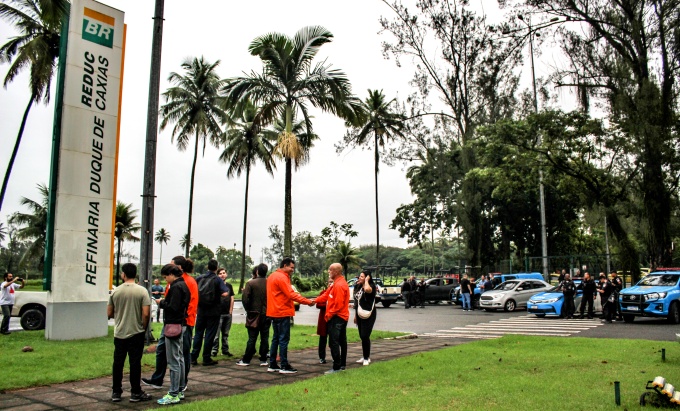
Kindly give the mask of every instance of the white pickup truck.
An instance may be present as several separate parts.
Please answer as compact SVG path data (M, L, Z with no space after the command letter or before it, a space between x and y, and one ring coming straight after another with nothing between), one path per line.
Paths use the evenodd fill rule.
M45 328L45 323L47 299L47 292L37 291L22 291L20 290L15 293L15 303L12 310L11 317L21 317L20 324L24 330L39 330Z

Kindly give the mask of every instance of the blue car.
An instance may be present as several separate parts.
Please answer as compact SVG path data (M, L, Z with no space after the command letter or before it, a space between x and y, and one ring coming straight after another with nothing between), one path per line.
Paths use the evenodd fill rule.
M565 315L562 311L564 300L563 293L559 285L545 292L534 295L527 303L527 310L529 314L535 314L537 317L542 318L546 316L553 316L564 317ZM577 290L574 300L575 309L578 311L583 292L582 290ZM601 312L601 304L597 298L593 306L595 312ZM574 280L574 283L578 286L581 281L580 280Z
M670 324L680 324L680 268L660 269L645 276L634 286L623 289L620 294L619 299L622 314L625 322L633 322L636 316L644 316L666 318Z

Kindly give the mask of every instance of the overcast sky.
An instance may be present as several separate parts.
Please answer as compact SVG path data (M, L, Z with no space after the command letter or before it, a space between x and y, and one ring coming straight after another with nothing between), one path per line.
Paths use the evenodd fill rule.
M280 32L291 36L300 28L310 25L323 25L335 35L333 42L322 47L316 61L324 59L347 74L358 98L365 99L368 89L382 89L387 97L403 99L412 91L408 83L414 70L407 60L400 69L392 60L383 59L381 44L389 36L379 34L379 17L391 15L391 11L379 0L349 0L342 2L319 0L251 0L247 2L196 0L190 2L166 1L161 74L161 92L168 88L169 72L180 72L183 59L202 55L209 61L222 60L217 71L223 78L261 69L261 61L247 52L248 45L256 36L271 32ZM344 122L330 115L315 112L314 128L320 139L311 151L310 162L293 174L293 233L308 231L316 235L332 221L353 224L360 236L352 242L356 245L375 243L373 156L371 151L356 149L337 155L334 146L345 133ZM145 146L146 114L154 1L105 0L105 4L125 12L127 31L118 176L118 199L140 210ZM194 243L200 242L214 250L220 246L241 248L245 178L226 179L226 165L218 162L219 150L209 147L197 163L192 232ZM171 141L171 133L167 130L158 134L155 231L163 226L173 237L163 251L163 261L181 252L178 242L186 231L192 151L179 152ZM10 214L21 209L19 202L22 196L39 199L35 185L48 182L54 105L32 107L2 210L2 222ZM267 228L273 224L283 228L284 164L280 162L273 178L257 167L251 174L248 233L252 259L259 262L261 248L270 246ZM408 244L395 231L388 228L397 207L412 200L403 164L390 167L382 164L380 175L380 218L381 244L404 247ZM25 74L0 92L0 118L1 124L0 169L4 172L29 95ZM0 29L0 40L4 44L13 33L4 22ZM125 251L139 255L139 244L128 244ZM487 13L496 6L494 1L483 2ZM154 264L159 262L159 246L154 244ZM0 71L4 79L8 65L1 65Z

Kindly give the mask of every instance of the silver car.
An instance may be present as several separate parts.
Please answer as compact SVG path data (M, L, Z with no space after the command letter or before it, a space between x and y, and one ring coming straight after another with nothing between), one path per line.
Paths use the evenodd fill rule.
M506 311L513 311L519 307L526 307L529 299L534 295L538 293L545 292L553 286L544 281L531 279L529 280L512 280L504 282L492 290L483 293L480 298L480 307L486 309L487 311L492 310L503 309Z

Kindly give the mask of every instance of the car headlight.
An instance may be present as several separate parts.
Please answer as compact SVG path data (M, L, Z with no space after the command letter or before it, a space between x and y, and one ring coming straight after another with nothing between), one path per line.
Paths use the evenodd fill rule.
M500 294L494 294L493 297L493 299L499 299L504 295Z
M663 292L659 293L654 293L646 294L645 296L645 300L650 301L657 300L665 298L667 293Z
M560 298L553 298L549 299L543 300L533 303L540 303L547 304L554 303L560 300Z

